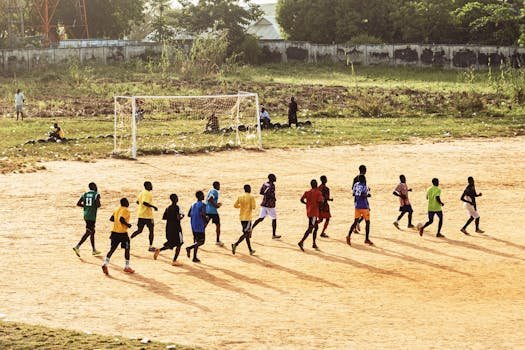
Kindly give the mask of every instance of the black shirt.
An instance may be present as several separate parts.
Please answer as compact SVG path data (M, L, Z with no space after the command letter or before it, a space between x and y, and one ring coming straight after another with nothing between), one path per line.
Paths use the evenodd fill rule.
M180 210L178 206L176 205L170 205L165 211L162 219L167 221L166 226L166 230L167 232L171 232L175 231L180 232L181 228L180 223Z

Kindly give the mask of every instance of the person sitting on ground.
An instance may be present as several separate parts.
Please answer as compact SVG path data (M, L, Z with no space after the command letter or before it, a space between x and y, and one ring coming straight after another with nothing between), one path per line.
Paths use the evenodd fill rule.
M205 132L210 133L218 133L219 131L219 122L218 118L215 114L215 112L214 111L210 117L208 117L207 123L205 128Z
M63 142L65 139L65 134L63 130L59 127L58 123L54 123L52 132L49 132L49 136L48 141L53 142Z
M270 128L271 126L271 119L269 114L267 110L263 107L261 108L260 117L260 121L262 128Z

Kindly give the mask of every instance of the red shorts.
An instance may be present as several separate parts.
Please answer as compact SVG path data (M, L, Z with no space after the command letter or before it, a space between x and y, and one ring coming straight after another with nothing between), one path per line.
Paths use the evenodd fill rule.
M322 205L321 206L319 210L319 219L326 219L331 218L330 208L328 204L328 203Z

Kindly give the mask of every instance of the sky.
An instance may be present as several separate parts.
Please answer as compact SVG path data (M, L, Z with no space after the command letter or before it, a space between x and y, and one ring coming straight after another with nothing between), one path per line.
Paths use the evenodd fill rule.
M278 1L276 0L252 0L254 3L259 4L275 3ZM173 5L176 5L178 1L174 0L172 2Z

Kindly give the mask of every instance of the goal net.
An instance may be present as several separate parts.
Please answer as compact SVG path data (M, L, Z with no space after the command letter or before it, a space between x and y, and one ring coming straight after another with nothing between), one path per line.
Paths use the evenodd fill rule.
M258 95L256 93L241 92L231 95L193 96L114 96L114 154L119 156L135 158L139 155L164 153L195 152L205 150L217 150L236 147L262 149L261 128L260 128Z

